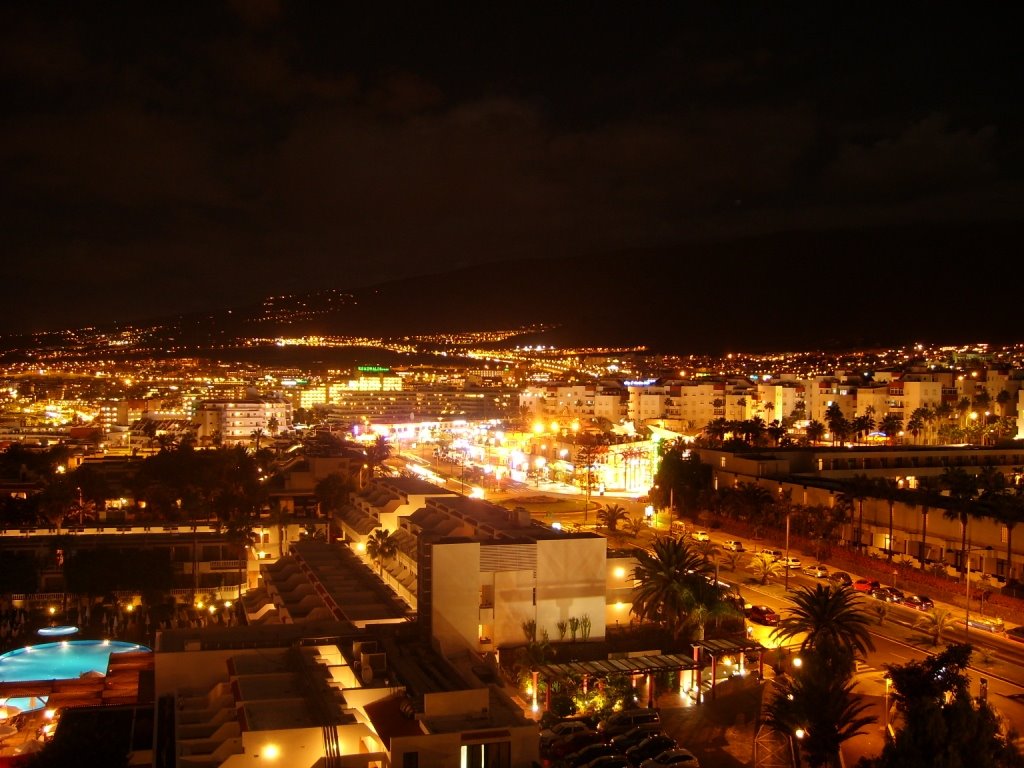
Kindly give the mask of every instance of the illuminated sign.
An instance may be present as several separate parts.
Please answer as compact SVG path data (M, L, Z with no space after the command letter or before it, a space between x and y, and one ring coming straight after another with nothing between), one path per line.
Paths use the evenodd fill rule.
M378 373L389 372L391 369L385 366L369 365L364 366L358 366L357 369L359 372L368 373Z
M633 386L638 387L642 387L649 386L655 383L658 380L653 378L652 379L640 380L627 380L623 382L623 385L628 387Z

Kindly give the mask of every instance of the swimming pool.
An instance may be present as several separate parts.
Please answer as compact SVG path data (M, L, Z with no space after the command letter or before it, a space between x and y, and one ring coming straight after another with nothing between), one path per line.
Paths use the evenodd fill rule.
M63 679L76 678L87 672L106 673L109 658L112 653L121 653L129 651L150 651L148 647L136 644L118 641L80 640L66 640L23 647L0 655L0 681L6 682ZM34 709L42 705L39 699L10 699L8 703L22 710Z

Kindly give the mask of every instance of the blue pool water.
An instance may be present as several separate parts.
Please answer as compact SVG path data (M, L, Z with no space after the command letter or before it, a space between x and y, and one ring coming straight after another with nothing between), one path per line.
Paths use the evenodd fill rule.
M66 640L23 647L0 655L0 681L6 682L76 678L87 672L98 672L105 675L110 654L150 649L145 646L118 641L78 640ZM39 699L10 699L8 703L24 711L42 706Z

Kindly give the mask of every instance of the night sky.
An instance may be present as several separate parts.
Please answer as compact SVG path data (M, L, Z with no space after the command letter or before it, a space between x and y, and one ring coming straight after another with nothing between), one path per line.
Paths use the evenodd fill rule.
M275 293L348 287L497 260L563 256L791 231L1024 219L1024 63L1012 3L955 11L931 4L848 6L849 16L815 10L819 4L700 5L658 4L467 4L455 11L434 3L385 4L210 2L24 3L0 9L0 58L4 108L0 116L0 242L4 255L4 331L34 330L229 306ZM958 270L1021 273L1018 246L1015 267L964 254ZM974 309L982 291L961 297L957 309Z

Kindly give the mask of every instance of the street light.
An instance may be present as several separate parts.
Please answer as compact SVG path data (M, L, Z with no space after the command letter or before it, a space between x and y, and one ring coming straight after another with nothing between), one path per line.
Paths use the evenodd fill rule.
M965 641L969 641L970 619L970 588L971 560L970 556L972 551L992 551L992 546L972 548L968 547L966 555L966 598L965 621Z

